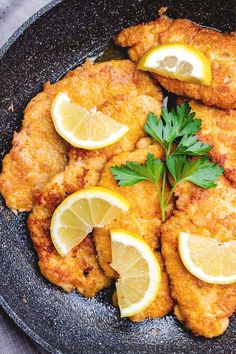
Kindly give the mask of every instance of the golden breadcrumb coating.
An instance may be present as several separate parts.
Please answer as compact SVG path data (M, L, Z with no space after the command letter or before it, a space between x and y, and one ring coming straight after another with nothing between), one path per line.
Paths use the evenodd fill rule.
M171 284L172 295L176 304L174 310L176 316L189 329L196 335L212 338L221 334L225 331L229 323L229 318L233 313L236 308L236 283L225 285L218 285L210 284L198 279L187 270L181 261L178 249L178 236L180 232L188 232L197 234L203 237L214 237L220 242L228 241L236 238L236 191L229 182L222 176L218 182L217 187L206 190L193 185L187 182L179 185L176 190L176 196L178 196L177 205L178 210L174 212L174 214L162 227L162 252L165 260L166 268L170 278Z
M150 96L142 95L120 95L114 97L100 105L98 109L108 114L111 114L113 118L129 126L130 130L121 140L114 144L99 150L94 150L90 151L81 149L71 148L69 162L64 172L54 177L43 189L43 191L36 196L36 203L30 216L28 221L28 225L32 239L39 256L39 266L42 273L48 280L68 291L76 290L88 297L95 295L100 290L110 284L110 280L105 276L98 263L96 252L92 236L87 236L85 240L79 245L75 247L66 257L61 257L53 246L50 235L50 226L51 218L56 207L63 201L65 197L82 188L97 185L103 168L106 162L114 155L124 151L134 150L136 145L141 146L149 145L151 143L150 138L146 137L143 128L148 113L150 109L154 112L159 115L161 108L161 95L157 89L156 94L157 99ZM160 147L155 147L160 151Z
M8 207L20 211L31 210L34 202L34 196L38 194L51 177L64 170L67 162L67 157L68 145L59 136L55 131L50 112L52 102L56 94L62 91L67 93L73 102L81 105L88 109L98 107L114 96L125 94L133 96L138 95L148 95L160 101L162 97L160 90L149 76L136 70L134 64L129 60L115 60L98 64L88 61L82 66L70 72L61 80L54 84L47 83L44 87L44 90L31 100L27 106L24 115L22 127L19 133L15 133L12 144L12 148L3 160L2 174L0 176L0 190L5 200Z
M147 147L130 152L122 153L116 156L106 164L100 178L99 185L116 191L128 199L131 205L130 209L126 212L121 214L111 223L102 228L96 228L94 231L94 238L98 255L99 262L106 275L115 279L117 275L110 265L112 259L110 242L110 229L115 228L122 228L141 235L155 252L162 268L162 276L161 289L153 303L144 311L131 317L132 321L141 321L147 318L154 318L163 316L171 310L172 302L169 290L168 276L165 270L163 259L160 252L160 228L162 223L161 218L161 211L159 199L157 193L157 186L147 181L143 181L133 186L120 187L114 179L110 171L111 166L124 164L128 161L133 161L141 163L145 163L148 153L152 153L157 158L162 158L162 149L157 145L151 145ZM173 205L171 202L167 211L167 218L173 209Z
M122 30L115 38L115 43L123 47L129 47L129 57L136 62L150 49L160 44L171 43L182 43L190 45L199 50L205 55L210 62L212 73L212 81L209 87L196 83L191 83L165 77L160 75L152 74L164 88L171 92L198 100L202 101L207 105L211 106L214 105L225 109L236 108L236 37L233 35L219 32L215 30L199 26L186 19L182 19L172 20L164 16L148 23L135 26Z
M224 173L226 178L230 180L234 187L236 187L236 110L223 110L211 107L204 106L204 105L194 101L190 101L191 108L196 114L196 118L201 119L202 121L201 129L198 135L200 140L213 146L213 148L210 152L210 155L213 161L220 164L224 169Z
M129 129L128 133L120 140L114 144L98 150L88 150L73 148L70 149L68 166L66 167L65 172L64 184L67 193L72 193L79 189L89 186L98 184L101 172L106 162L113 156L125 151L130 151L134 150L138 141L142 139L143 144L150 144L150 138L147 138L143 128L147 118L147 114L151 111L160 116L161 108L161 94L158 100L150 96L140 95L138 96L122 95L109 100L99 107L99 110L106 114L107 114L123 124L127 125Z
M110 285L110 280L106 277L101 269L97 260L96 250L93 241L92 236L88 235L79 245L74 247L67 255L63 257L58 254L52 242L50 234L50 224L53 213L58 205L65 199L66 195L63 184L63 173L60 173L51 180L43 189L37 199L37 201L28 219L28 226L34 246L38 254L39 260L39 267L41 272L48 280L56 285L62 287L66 292L76 290L87 297L92 297L100 290Z

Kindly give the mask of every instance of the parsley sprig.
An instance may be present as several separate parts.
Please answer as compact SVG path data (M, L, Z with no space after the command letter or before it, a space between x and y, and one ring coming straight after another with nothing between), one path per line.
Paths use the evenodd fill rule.
M158 121L157 116L153 113L148 114L146 123L144 127L145 132L161 145L165 152L165 162L155 158L153 154L148 154L146 162L143 165L136 162L128 162L124 165L110 167L111 171L120 186L130 186L144 180L147 180L159 186L162 178L161 188L159 188L159 194L162 213L162 220L165 221L165 211L177 185L183 181L189 181L203 188L208 189L216 186L215 182L223 172L223 167L210 161L208 154L212 146L199 141L196 135L199 131L201 127L201 119L195 119L195 113L191 111L191 108L186 101L170 111L163 107L161 117ZM170 173L174 181L172 188L167 198L165 200L165 186L168 171ZM187 156L197 156L202 158L200 158L189 161Z
M144 180L148 180L153 183L157 185L159 183L162 176L164 172L164 165L159 159L155 159L154 155L149 153L147 156L146 164L142 165L136 162L127 162L127 164L119 167L118 166L114 166L110 168L113 175L115 179L119 181L118 184L121 186L130 186Z

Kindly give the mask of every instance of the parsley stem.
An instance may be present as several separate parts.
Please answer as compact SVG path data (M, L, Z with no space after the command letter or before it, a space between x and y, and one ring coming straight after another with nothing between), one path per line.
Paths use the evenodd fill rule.
M166 166L163 174L162 186L161 193L161 204L162 220L164 223L165 219L165 192L166 176Z
M170 200L173 194L176 187L176 185L175 183L173 187L172 187L168 197L165 204L165 209L167 207Z
M172 147L172 142L171 142L168 147L167 151L166 152L166 158L170 155L171 145Z
M160 204L161 206L161 189L162 189L160 185L160 183L157 189L157 192Z

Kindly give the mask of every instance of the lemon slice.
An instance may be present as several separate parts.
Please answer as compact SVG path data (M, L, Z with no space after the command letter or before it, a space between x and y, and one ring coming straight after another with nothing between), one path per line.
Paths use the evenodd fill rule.
M113 229L109 232L111 233L112 249L112 261L111 266L119 273L119 278L116 284L118 302L121 314L121 317L128 317L140 312L147 308L154 300L159 290L161 279L161 270L157 259L151 248L148 245L141 236L131 233L126 230L118 229Z
M203 53L191 46L185 44L177 43L169 43L167 44L163 44L149 50L141 59L138 64L138 69L146 71L150 71L159 74L163 76L172 78L177 79L181 81L189 81L195 83L200 83L206 85L210 85L211 81L211 68L210 63Z
M196 277L208 283L217 284L227 284L236 282L236 240L220 243L214 238L205 237L183 232L179 233L179 250L181 258L186 268Z
M95 108L89 111L83 107L72 103L70 99L66 93L60 92L56 96L52 104L51 113L55 128L60 135L73 146L90 150L101 148L112 144L119 140L128 132L129 128L99 111L97 112Z
M102 227L114 220L120 213L128 210L130 206L128 201L121 195L111 190L100 187L91 187L79 191L69 196L58 206L53 215L51 222L51 235L53 243L55 247L61 256L65 256L74 246L79 244L93 229L93 227Z

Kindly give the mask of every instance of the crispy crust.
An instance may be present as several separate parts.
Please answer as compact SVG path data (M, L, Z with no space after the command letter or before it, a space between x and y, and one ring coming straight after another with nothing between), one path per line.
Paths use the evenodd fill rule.
M168 276L165 270L163 259L160 252L160 237L161 215L160 205L157 196L157 187L148 181L144 181L129 187L119 187L113 177L110 171L111 166L124 164L128 161L135 161L140 163L144 163L148 153L154 154L156 158L161 158L162 154L162 149L156 145L150 145L149 147L122 154L116 156L106 164L100 178L99 185L116 191L124 196L130 201L131 205L130 209L125 213L123 213L111 223L103 228L96 228L94 231L94 238L98 255L98 259L101 266L107 276L116 279L117 275L110 265L112 259L111 255L110 238L110 228L123 228L142 235L155 252L162 268L162 276L161 289L153 303L144 311L130 318L134 321L141 321L147 318L154 318L163 316L171 310L172 306L172 302L169 289L169 283ZM173 204L171 203L168 209L167 216L170 215L173 209Z
M178 319L184 323L186 327L193 331L194 334L211 338L222 334L226 329L229 323L229 318L233 313L236 307L236 283L227 285L217 285L205 283L194 276L186 269L181 261L178 250L178 238L179 232L183 231L190 232L209 237L215 237L222 242L236 238L236 191L223 176L218 183L218 186L209 190L204 190L195 186L190 183L181 183L175 193L178 196L177 205L178 210L174 214L162 227L162 250L171 283L172 295L176 303L175 308L175 313Z
M51 177L59 172L63 171L67 163L67 159L68 145L59 137L54 128L51 117L50 111L52 102L56 94L61 91L66 92L73 101L89 109L95 106L99 107L111 98L118 95L127 94L133 96L142 94L151 96L161 102L162 96L160 90L147 75L136 70L135 65L129 60L115 60L94 65L89 60L82 66L73 71L69 72L63 79L54 84L47 83L44 87L44 91L40 93L30 101L26 108L21 129L19 133L15 133L12 144L12 148L3 160L2 174L0 176L0 190L5 199L7 206L13 209L21 211L31 210L34 202L34 196L38 194Z
M198 134L199 139L213 146L213 148L210 152L210 155L213 161L220 164L224 169L224 173L226 178L230 180L234 187L236 187L236 110L223 110L211 107L208 107L194 101L190 101L191 109L196 113L196 117L202 120L201 130Z
M192 109L196 114L195 118L201 119L202 123L200 132L198 134L198 139L213 146L213 147L209 154L212 160L216 163L221 165L224 169L224 176L230 181L235 188L236 186L236 133L236 110L224 110L213 107L209 107L204 105L199 102L191 100L189 103ZM178 96L177 103L179 104L189 99Z
M95 295L98 291L110 284L110 280L103 272L98 263L92 236L88 236L81 244L77 246L65 257L61 257L57 252L52 243L50 235L50 226L51 218L55 209L62 201L66 196L82 188L98 184L101 172L106 162L114 155L118 154L122 151L129 151L135 149L136 144L140 138L147 139L143 130L143 125L146 120L146 116L150 109L157 114L160 114L161 104L161 95L157 90L155 94L156 98L149 96L138 94L139 90L137 90L131 95L119 95L104 102L97 108L110 115L122 123L126 124L130 127L130 131L119 141L115 144L100 150L91 151L80 149L70 148L69 163L64 172L54 177L43 189L36 197L36 203L28 220L28 225L31 235L33 241L39 257L39 266L42 273L48 280L68 291L76 290L88 297ZM146 87L147 92L151 87Z
M188 44L198 49L207 57L211 64L212 74L212 81L210 86L206 86L198 84L194 84L164 77L156 74L152 74L164 88L176 94L203 101L208 106L216 105L220 108L230 109L228 108L236 108L236 73L235 69L236 63L236 39L234 35L221 33L212 29L201 27L188 20L184 19L171 20L164 16L149 23L131 27L123 30L115 37L115 43L124 47L130 47L129 52L130 58L136 62L151 48L163 43L174 43L178 42Z
M114 156L122 152L134 150L138 141L146 136L142 126L146 123L147 114L151 111L159 116L161 109L161 95L158 100L150 96L142 95L133 96L127 95L119 95L102 104L99 108L103 113L107 114L123 124L127 125L130 129L128 133L120 140L116 143L99 150L94 150L90 151L71 147L69 155L69 163L65 170L65 177L64 182L66 193L72 193L79 189L89 186L98 184L101 172L106 162Z
M92 297L100 290L110 285L110 280L105 276L98 263L92 236L87 236L83 242L77 246L65 257L61 257L56 250L52 242L50 234L50 224L52 215L57 206L65 199L66 195L63 184L63 174L59 174L48 183L38 197L37 202L33 210L28 219L28 225L33 243L39 257L39 267L43 275L51 282L63 288L66 292L76 290L87 297Z

